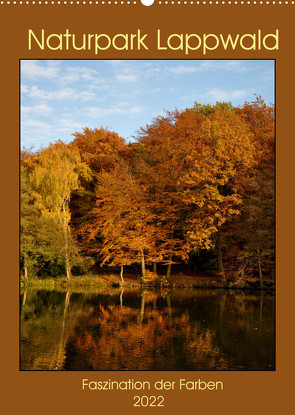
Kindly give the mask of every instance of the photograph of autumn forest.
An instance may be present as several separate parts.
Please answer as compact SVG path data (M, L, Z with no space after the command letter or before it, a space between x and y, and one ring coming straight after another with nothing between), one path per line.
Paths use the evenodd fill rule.
M21 60L20 65L20 334L20 370L111 371L115 370L266 371L275 370L275 123L274 92L275 61L269 60Z

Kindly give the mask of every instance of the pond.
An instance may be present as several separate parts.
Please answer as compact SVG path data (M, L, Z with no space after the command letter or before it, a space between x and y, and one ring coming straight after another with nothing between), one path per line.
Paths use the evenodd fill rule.
M221 289L187 289L162 292L108 288L94 291L85 290L80 292L27 289L21 293L20 304L20 370L86 370L150 370L154 371L173 370L195 371L206 370L249 370L262 371L275 370L275 296L269 293L241 291L229 291Z

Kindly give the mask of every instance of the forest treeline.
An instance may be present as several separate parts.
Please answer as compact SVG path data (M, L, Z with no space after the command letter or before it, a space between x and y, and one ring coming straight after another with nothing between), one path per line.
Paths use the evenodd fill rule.
M207 271L218 273L224 285L228 279L240 281L256 275L262 285L264 277L272 277L274 272L274 227L275 223L274 182L275 174L274 163L274 106L266 104L260 96L253 101L237 108L228 103L205 105L195 103L194 107L182 111L174 110L156 118L148 125L138 131L134 141L128 143L116 133L103 128L85 130L73 134L73 139L69 144L57 141L37 151L23 150L21 154L21 231L21 270L26 279L31 275L45 276L66 273L68 279L75 273L85 273L100 266L119 267L123 279L123 266L140 265L143 280L157 276L157 265L166 266L166 279L170 281L172 264L188 263Z

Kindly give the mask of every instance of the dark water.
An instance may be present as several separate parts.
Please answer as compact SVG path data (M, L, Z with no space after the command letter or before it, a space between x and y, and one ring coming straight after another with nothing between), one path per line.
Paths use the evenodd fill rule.
M74 293L67 291L27 290L21 294L21 331L20 336L21 360L20 369L25 370L208 370L275 370L274 349L274 296L270 294L217 290L178 290L167 293L145 292L113 289L103 291Z

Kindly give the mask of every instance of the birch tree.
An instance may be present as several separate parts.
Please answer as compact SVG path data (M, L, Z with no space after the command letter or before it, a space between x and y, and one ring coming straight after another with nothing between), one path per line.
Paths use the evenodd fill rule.
M69 204L72 192L80 188L80 177L90 178L90 172L88 167L82 162L77 150L61 141L51 144L37 155L33 160L33 166L30 178L33 196L36 201L36 205L40 210L43 216L51 219L52 223L56 223L57 227L60 231L63 242L61 253L63 256L67 279L71 277L72 260L75 245L71 231L70 224L71 216L69 208Z

